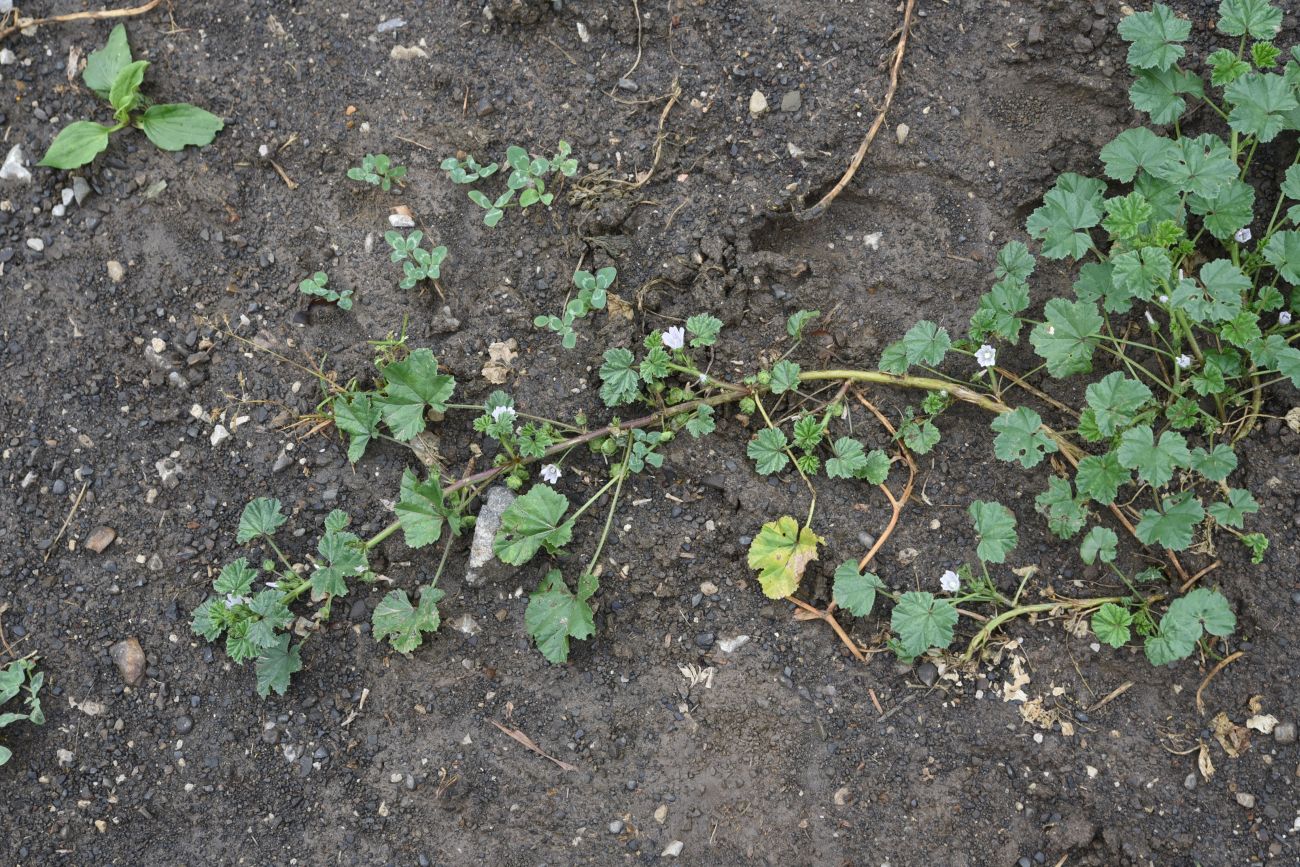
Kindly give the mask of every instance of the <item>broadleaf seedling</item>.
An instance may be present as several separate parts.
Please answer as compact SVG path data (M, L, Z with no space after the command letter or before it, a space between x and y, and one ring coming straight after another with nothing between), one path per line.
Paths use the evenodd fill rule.
M129 126L137 127L161 150L178 151L188 146L200 147L209 144L224 125L222 119L207 111L187 103L169 104L150 104L140 91L149 61L133 61L124 25L119 24L113 28L104 47L89 54L82 79L92 91L109 103L114 113L115 124L106 125L90 121L75 121L59 132L38 165L59 169L74 169L89 163L107 148L110 135Z

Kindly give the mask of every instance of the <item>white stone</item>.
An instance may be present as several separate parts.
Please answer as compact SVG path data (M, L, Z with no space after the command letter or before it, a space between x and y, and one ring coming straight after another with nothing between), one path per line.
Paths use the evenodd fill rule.
M214 428L210 436L211 445L215 447L230 437L231 435L224 425L217 424Z
M121 283L125 277L125 269L123 265L116 260L109 260L106 265L109 278L114 283Z
M84 178L78 176L73 179L73 190L75 201L79 207L91 191L89 184Z
M57 204L52 207L51 212L54 217L62 217L65 215L66 209L64 205L60 204Z
M390 58L394 60L409 60L419 58L428 58L427 52L418 46L405 46L395 45L390 52Z
M17 59L15 54L11 49L0 49L0 65L11 65L16 63ZM7 14L7 10L0 10L0 14ZM0 6L3 6L3 0L0 0Z
M39 238L31 238L26 241L27 246L34 251L41 252L46 248L43 240Z
M400 214L394 213L389 216L390 225L395 228L413 228L415 225L413 218L404 214Z
M14 145L9 151L3 164L0 168L0 180L12 180L28 184L32 179L32 175L25 165L25 158L21 145Z
M905 123L900 123L896 129L896 137L898 145L901 146L905 144L910 133L910 127Z
M762 92L757 89L753 91L749 100L749 111L751 115L757 117L767 112L769 107L768 100Z
M75 196L74 190L71 188L63 188L61 192L61 204L66 207L67 205L71 204Z

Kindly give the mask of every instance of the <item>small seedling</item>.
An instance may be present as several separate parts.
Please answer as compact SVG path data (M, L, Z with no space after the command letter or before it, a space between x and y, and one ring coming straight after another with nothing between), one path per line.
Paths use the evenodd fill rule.
M569 300L562 316L538 315L534 321L535 327L544 328L561 335L563 348L568 349L576 348L577 336L573 328L574 323L588 315L591 311L605 309L608 300L607 291L614 281L617 273L614 267L600 268L595 274L587 271L577 271L572 279L579 290L578 294Z
M385 232L385 239L392 250L390 257L391 261L403 264L404 276L399 285L401 289L413 289L421 280L439 280L441 265L446 258L448 250L444 245L427 250L420 246L424 233L419 230L414 230L404 237L397 231Z
M160 149L177 152L187 146L203 146L209 144L225 124L219 117L190 104L149 104L139 90L149 61L133 61L124 25L118 24L112 31L104 47L89 54L82 78L88 87L112 106L116 123L110 126L88 121L78 121L68 125L54 139L39 165L60 169L73 169L89 163L108 146L109 135L131 125L140 129Z
M32 658L25 658L12 661L0 669L0 707L17 697L24 688L27 694L24 700L26 712L12 711L0 712L0 729L20 721L28 721L36 725L41 725L46 721L38 695L43 684L44 674L36 670L36 664ZM4 765L12 757L12 751L4 745L0 745L0 765Z
M523 210L537 203L549 206L554 198L554 193L547 190L546 181L553 174L557 172L566 177L572 177L577 171L577 160L570 156L571 148L566 141L561 140L556 154L549 159L542 157L532 157L523 147L511 146L507 149L507 164L513 169L507 180L507 189L494 200L477 190L472 190L467 194L471 200L485 210L484 223L491 228L497 225L504 214L504 209L516 205ZM518 193L518 202L513 201Z
M385 154L368 154L363 158L361 166L349 168L347 175L350 179L381 187L382 191L389 191L395 182L401 185L407 171L406 167L393 164L391 158Z
M338 306L341 310L350 310L353 305L353 290L345 289L340 292L327 287L328 277L324 271L319 271L299 283L299 291L307 295L319 297Z
M462 159L455 156L448 157L441 162L440 168L447 173L450 180L458 184L472 184L490 176L498 170L499 165L494 162L484 166L480 165L472 155L465 155Z

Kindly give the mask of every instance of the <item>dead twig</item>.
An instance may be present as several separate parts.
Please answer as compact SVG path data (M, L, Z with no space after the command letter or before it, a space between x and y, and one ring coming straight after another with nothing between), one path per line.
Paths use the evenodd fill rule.
M493 725L505 734L529 750L540 756L549 760L565 771L577 771L578 767L550 755L543 750L528 736L518 729L513 729L505 726L495 720L489 720Z
M1186 580L1186 581L1180 588L1180 593L1185 593L1205 575L1221 565L1220 561L1216 561L1207 566Z
M1239 650L1222 659L1207 675L1203 680L1197 690L1195 696L1195 701L1199 716L1204 716L1205 710L1203 699L1203 692L1212 680L1216 676L1231 663L1244 656L1244 651Z
M844 631L834 616L831 607L824 611L791 595L786 599L808 615L798 619L820 619L830 625L840 639L858 661L865 662L866 658L859 647Z
M149 12L160 4L161 0L151 0L139 6L124 9L77 12L37 19L27 19L16 17L13 25L0 31L0 42L21 30L46 24L70 22L84 20L101 20L136 16Z
M269 163L290 190L296 190L300 185L291 179L280 165L275 160L267 158Z
M1131 681L1126 681L1113 690L1103 698L1086 709L1088 713L1094 712L1117 698L1129 690L1135 684Z
M629 79L639 66L642 56L642 21L640 13L638 0L632 0L637 27L637 52L636 57L632 65L620 79ZM617 88L617 82L606 95L619 101L615 95Z
M85 481L77 495L70 510L65 519L57 535L51 542L43 558L43 562L47 562L54 551L56 546L68 528L80 505L87 490L89 485L89 481Z
M915 0L907 0L903 15L898 41L892 56L889 84L885 94L883 105L871 125L844 174L831 190L813 207L795 214L796 219L806 221L820 217L853 178L884 121L897 89L899 73L906 49Z

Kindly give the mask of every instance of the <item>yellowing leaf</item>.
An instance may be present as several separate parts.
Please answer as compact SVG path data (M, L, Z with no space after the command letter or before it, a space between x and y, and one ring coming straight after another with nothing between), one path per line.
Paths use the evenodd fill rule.
M824 541L808 527L800 528L794 517L784 516L776 521L765 524L751 543L748 554L748 566L759 571L758 577L764 593L769 598L778 599L790 596L798 587L803 574L810 562L818 559L817 545Z

